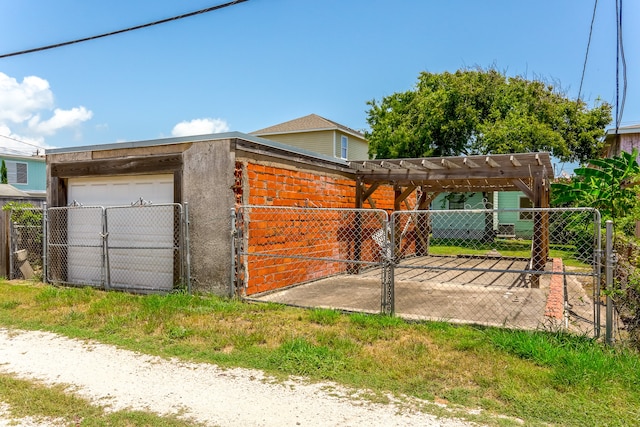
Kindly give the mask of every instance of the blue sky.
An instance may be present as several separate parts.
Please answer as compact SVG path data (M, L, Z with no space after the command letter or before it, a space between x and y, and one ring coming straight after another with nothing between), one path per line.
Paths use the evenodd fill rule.
M251 0L225 9L150 28L56 49L0 59L0 134L43 147L67 147L226 131L249 132L311 113L315 113L355 129L366 129L367 101L412 88L420 71L440 72L478 66L493 66L509 74L544 79L561 86L571 98L577 97L594 2L590 0L386 0ZM86 37L173 16L225 2L221 0L112 0L103 2L80 0L0 0L0 54ZM615 0L599 0L582 95L590 106L599 98L615 103ZM627 0L623 5L625 50L629 85L622 125L640 124L640 27L632 24L640 19L640 2ZM0 137L0 148L20 149L30 153L34 147Z

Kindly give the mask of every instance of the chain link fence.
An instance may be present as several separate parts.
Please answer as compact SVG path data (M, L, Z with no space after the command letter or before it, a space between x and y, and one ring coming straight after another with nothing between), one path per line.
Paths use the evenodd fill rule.
M87 207L79 205L39 209L13 209L10 214L10 252L11 278L24 278L39 277L49 282L146 293L151 292L167 292L177 288L184 288L190 292L187 221L185 210L181 204L138 204L127 206L104 207L98 206Z
M42 262L43 256L43 209L39 208L15 208L10 210L9 215L9 278L12 279L22 278L26 279L37 278L42 278L42 274L43 266Z
M408 319L437 320L530 329L540 328L565 329L576 333L599 336L600 330L600 216L595 209L441 210L394 212L390 217L382 210L287 208L263 206L244 206L237 210L235 230L235 280L238 293L255 300L276 302L306 307L321 307L352 311L391 313ZM499 221L505 217L516 220L507 227Z
M529 329L544 328L570 330L577 333L599 335L600 217L595 209L553 209L479 210L465 209L460 210L406 211L393 213L391 220L390 238L393 243L394 311L403 317ZM510 229L501 228L496 219L506 216L517 219Z
M237 291L250 299L258 298L262 301L278 302L306 306L308 301L312 306L337 307L346 310L380 311L381 303L380 281L386 241L384 236L388 218L384 210L366 210L255 206L244 206L236 211L236 251Z

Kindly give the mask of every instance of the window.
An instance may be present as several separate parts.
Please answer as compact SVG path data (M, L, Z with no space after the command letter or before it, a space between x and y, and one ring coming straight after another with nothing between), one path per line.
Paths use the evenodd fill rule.
M520 197L519 202L519 207L520 209L524 209L533 208L533 204L531 200L529 198L525 197ZM533 212L528 211L530 212L519 212L519 219L522 220L533 220Z
M348 147L348 138L345 136L341 136L341 150L340 154L342 159L347 159Z
M449 200L449 209L452 210L460 210L465 209L465 203L469 197L465 195L467 194L461 193L452 193L448 196Z
M7 169L7 176L9 184L28 184L27 175L27 163L10 161L4 161Z

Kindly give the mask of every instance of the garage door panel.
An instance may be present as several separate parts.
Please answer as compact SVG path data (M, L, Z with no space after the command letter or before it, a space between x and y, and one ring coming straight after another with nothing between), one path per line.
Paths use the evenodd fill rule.
M130 250L122 249L110 249L109 252L111 286L115 288L124 288L166 290L171 290L173 287L173 258L168 264L166 257L158 256L157 251L147 250L143 253L139 254L137 249L133 255Z
M109 261L111 285L114 287L169 290L173 287L174 273L175 206L158 206L158 204L173 203L173 175L169 174L154 175L78 178L70 179L68 185L69 190L68 199L87 205L104 206L108 231ZM85 242L101 241L102 222L83 218L69 216L70 241ZM74 277L79 279L94 280L86 271L83 277L81 268L90 265L91 275L95 274L95 261L92 254L83 253L80 248L69 248L69 266L74 265ZM154 204L147 206L130 206L141 199Z
M84 248L69 248L69 254L67 267L68 269L68 281L71 283L87 284L97 286L101 285L103 281L102 268L102 248Z
M84 283L98 285L102 283L102 251L103 243L101 235L102 227L103 209L99 207L75 207L67 209L67 243L68 247L67 258L67 280L72 283Z

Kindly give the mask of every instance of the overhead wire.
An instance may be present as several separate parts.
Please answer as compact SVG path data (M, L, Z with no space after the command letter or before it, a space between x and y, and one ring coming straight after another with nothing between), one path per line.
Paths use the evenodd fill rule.
M598 0L595 0L592 15L590 26L588 39L585 56L579 88L577 99L579 105L581 97L583 84L585 76L588 59L593 32L593 28L597 10Z
M623 114L627 88L626 63L624 52L623 36L622 31L623 27L622 23L623 15L623 0L615 0L616 10L616 75L615 79L616 85L616 90L615 133L616 148L621 151L619 130ZM614 224L616 228L616 214L614 198L611 199L612 217ZM622 99L620 99L620 68L622 64L623 83L622 90ZM612 179L612 195L618 189L614 187L614 183Z
M627 68L624 50L623 35L623 0L616 0L616 31L617 35L616 40L617 44L616 53L616 133L617 135L622 119L626 100L627 84ZM619 80L620 78L620 64L622 67L622 97L620 98Z
M55 44L4 54L0 54L0 59L42 51L61 47L102 38L149 27L198 15L218 10L248 1L249 0L235 0L229 2L187 13L155 21L148 23L97 35Z
M5 135L0 134L0 137L3 138L10 140L33 147L39 150L43 150L44 152L44 148L41 146L31 143L24 141Z

